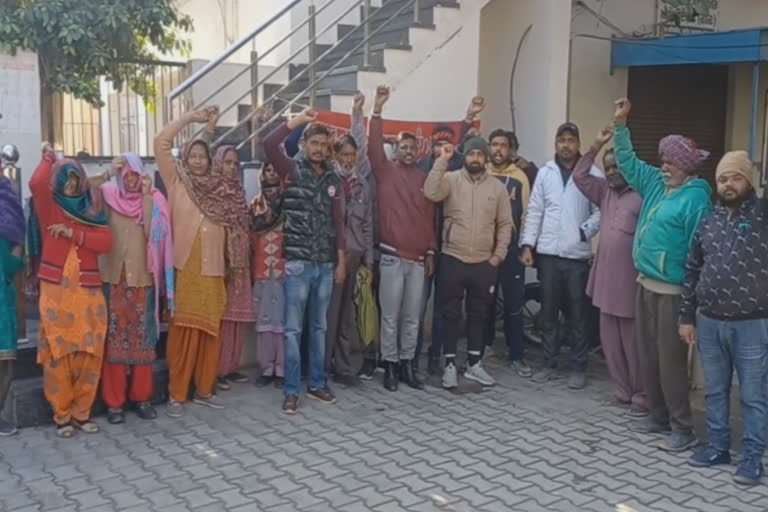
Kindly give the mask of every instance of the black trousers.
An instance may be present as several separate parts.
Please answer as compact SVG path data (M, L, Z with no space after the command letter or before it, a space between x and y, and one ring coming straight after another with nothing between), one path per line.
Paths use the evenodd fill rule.
M590 270L588 261L571 259L538 254L538 276L541 287L541 307L540 316L543 347L545 354L545 366L555 367L561 349L558 334L560 309L565 310L571 338L571 369L577 371L585 371L587 364L589 345L587 337L587 306L586 287Z
M456 357L462 312L462 300L466 297L468 351L471 355L480 356L483 348L486 323L494 297L495 286L497 281L497 269L487 262L467 264L451 256L443 254L440 260L439 286L437 290L442 307L443 331L444 341L443 350L445 357Z

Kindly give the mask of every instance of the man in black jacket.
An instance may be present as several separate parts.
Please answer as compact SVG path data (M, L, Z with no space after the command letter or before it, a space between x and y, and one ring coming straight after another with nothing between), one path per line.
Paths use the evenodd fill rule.
M734 366L738 375L743 417L743 458L733 477L736 484L757 485L763 474L762 461L768 424L768 270L764 259L768 251L768 213L766 200L756 198L753 165L744 151L726 153L715 170L719 203L712 214L701 221L695 233L686 265L679 320L679 334L684 343L691 345L698 341L705 384L709 445L689 458L690 466L705 467L730 463L729 399Z

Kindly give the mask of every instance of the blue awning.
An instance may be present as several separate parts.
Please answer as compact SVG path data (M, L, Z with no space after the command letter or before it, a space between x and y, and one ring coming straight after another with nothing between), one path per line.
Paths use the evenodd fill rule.
M626 39L617 39L612 41L611 64L612 69L626 67L704 64L754 63L768 60L768 29L764 28L680 35L672 35L662 38L630 40Z

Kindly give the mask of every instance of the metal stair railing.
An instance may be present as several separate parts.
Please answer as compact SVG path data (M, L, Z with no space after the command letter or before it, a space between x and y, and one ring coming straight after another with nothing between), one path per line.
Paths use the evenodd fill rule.
M309 93L310 104L314 104L314 95L316 86L361 48L363 48L363 66L369 65L370 49L370 39L386 27L408 8L413 6L414 22L419 22L420 0L407 0L386 20L379 23L375 30L371 31L371 21L375 15L371 9L371 0L355 0L352 4L320 31L316 31L316 16L339 0L327 0L322 6L315 8L314 4L310 5L308 16L263 53L251 52L251 62L207 96L191 108L195 109L204 106L248 71L251 75L251 86L234 101L220 111L220 116L237 107L247 96L251 95L251 112L213 143L218 144L245 124L252 121L258 111L258 91L261 86L292 62L296 57L309 48L310 58L308 64L277 91L261 103L266 104L274 100L308 74L309 86L296 95L267 122L264 126L280 116L305 95ZM171 121L173 112L188 110L183 108L173 109L173 100L183 100L182 95L223 64L233 55L295 8L301 0L290 0L287 4L266 21L246 35L220 55L195 72L169 93L163 120L167 123ZM258 64L308 24L309 28L308 41L303 44L287 58L265 76L258 79ZM344 17L362 4L363 20L353 29L339 39L319 57L314 54L318 38L337 26ZM316 75L316 65L335 50L362 27L363 39L317 79ZM258 130L254 126L254 131L238 148L254 138ZM400 0L385 0L381 8L399 1ZM192 139L202 133L202 128L192 135Z
M368 35L365 37L319 77L311 81L307 87L297 94L269 119L265 121L244 140L236 146L238 150L258 136L268 127L308 93L313 90L316 86L363 46L367 45L372 37L385 28L403 12L414 5L414 17L418 16L419 12L418 8L420 0L408 0L373 31L368 30ZM225 138L245 123L251 120L259 110L255 109L238 124L216 140L213 145L221 143ZM267 104L273 100L279 98L280 94L302 75L298 75L270 96L263 104ZM319 60L323 58L355 31L353 30L343 37L331 48L322 55ZM370 16L360 24L367 24L370 20ZM393 2L397 0L389 0Z

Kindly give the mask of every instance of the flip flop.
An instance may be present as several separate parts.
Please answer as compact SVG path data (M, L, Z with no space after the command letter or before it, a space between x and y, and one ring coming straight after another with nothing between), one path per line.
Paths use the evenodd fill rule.
M77 429L87 434L95 434L100 432L100 427L96 424L90 421L80 422L72 419L72 425Z
M67 425L57 426L56 429L57 436L61 438L68 439L74 437L75 433L74 427L70 424L65 424Z

